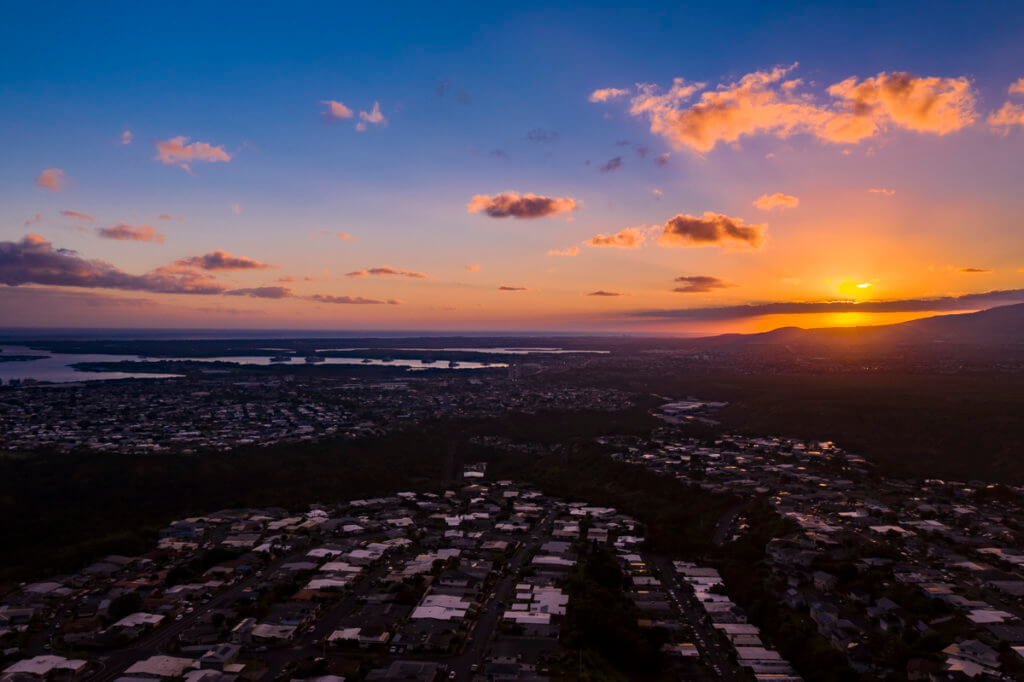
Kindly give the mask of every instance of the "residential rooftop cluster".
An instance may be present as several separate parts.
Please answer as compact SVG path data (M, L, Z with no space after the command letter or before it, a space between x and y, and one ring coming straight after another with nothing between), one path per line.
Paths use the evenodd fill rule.
M566 403L592 410L619 410L631 405L628 395L619 391L569 386L554 387L533 382L514 380L499 372L475 376L425 376L382 381L324 375L264 375L235 371L211 370L177 379L142 381L102 381L77 384L30 385L0 389L0 448L15 451L47 449L64 451L85 450L138 454L232 449L242 446L306 441L328 437L374 435L443 417L487 417L506 411L532 413Z
M510 481L487 481L485 463L466 465L462 485L440 493L410 491L291 513L283 509L230 509L175 521L160 531L157 547L140 556L108 556L71 575L54 576L22 586L0 600L0 681L74 679L127 682L180 679L189 682L295 679L335 682L342 680L545 680L575 665L574 652L565 650L560 639L573 598L565 584L582 548L602 547L615 556L631 586L628 596L638 606L637 628L663 627L672 633L666 648L687 671L709 675L712 664L696 644L691 615L677 598L670 598L659 576L664 565L645 555L639 523L613 509L562 500Z
M807 442L796 439L725 436L709 442L687 437L678 425L658 429L649 440L635 437L602 439L616 450L615 457L716 492L766 501L791 524L791 532L768 542L767 559L772 574L765 595L810 620L823 638L864 675L915 679L1020 679L1024 672L1024 518L1020 505L1024 489L993 486L981 481L907 480L882 477L864 459L828 442ZM715 539L721 546L743 537L753 520L735 512L720 520ZM713 415L713 409L695 400L688 408L692 417ZM679 569L691 583L711 574L685 567ZM711 609L720 609L721 598L704 591L701 600Z

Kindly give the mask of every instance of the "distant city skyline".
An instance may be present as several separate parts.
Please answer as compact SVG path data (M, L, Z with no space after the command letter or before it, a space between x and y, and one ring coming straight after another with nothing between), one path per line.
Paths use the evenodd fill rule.
M167 6L12 7L0 32L0 286L3 327L51 327L586 332L708 334L802 327L882 324L1024 301L1024 195L1024 13L1013 3L985 3L967 11L957 3L907 3L869 8L734 3L705 8L662 6L626 10L554 9L528 3L497 9L472 5L269 9L232 3Z

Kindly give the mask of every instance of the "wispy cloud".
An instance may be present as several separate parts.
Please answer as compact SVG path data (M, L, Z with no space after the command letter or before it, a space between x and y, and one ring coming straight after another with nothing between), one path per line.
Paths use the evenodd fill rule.
M1014 126L1020 126L1024 127L1024 105L1005 102L999 110L993 113L988 117L987 122L990 127L997 132L1005 136L1012 130Z
M474 272L478 272L480 269L480 265L476 264L467 264L465 267L467 271Z
M800 202L798 197L777 192L773 194L764 194L757 198L752 204L760 210L771 210L775 208L794 208L798 206Z
M38 223L42 221L43 217L41 213L35 213L32 217L24 222L24 226L29 226Z
M557 141L559 137L558 132L541 128L536 128L527 132L526 136L527 140L537 143L549 143Z
M99 228L96 231L99 236L106 239L163 243L165 238L163 234L155 230L152 226L146 225L135 226L122 223L119 223L112 226Z
M189 138L183 136L179 136L163 141L155 142L158 153L155 159L161 163L180 167L189 171L192 163L199 162L213 163L222 162L228 162L232 159L232 155L225 151L222 146L214 146L207 143L198 141L189 143Z
M394 299L383 300L360 297L361 296L349 296L345 295L341 296L322 294L315 294L307 297L307 300L322 303L346 305L381 305L388 304L397 306L400 302Z
M356 130L361 132L367 130L367 124L379 126L387 126L387 120L382 113L380 107L379 102L375 101L373 106L370 112L360 111L359 116L360 120L356 126Z
M419 279L427 278L427 274L394 268L386 265L357 271L345 273L347 277L387 276L392 277L403 277Z
M593 103L601 103L627 96L630 90L615 88L604 88L595 90L589 95L588 100Z
M501 218L510 217L522 219L531 219L570 213L578 209L581 204L569 197L556 198L528 193L523 195L513 192L505 192L494 196L480 195L475 195L467 205L467 212L477 214L483 214L493 218Z
M672 291L678 293L708 293L719 289L728 288L735 286L716 277L700 275L693 276L683 276L677 277L674 281L682 285L675 287Z
M63 191L72 179L65 175L65 171L59 168L44 169L36 178L35 183L36 187L53 192Z
M588 246L597 247L605 247L635 249L640 247L644 242L646 238L646 234L644 226L624 228L617 233L610 235L599 234L585 242Z
M547 251L547 255L552 256L574 256L578 255L579 248L575 246L559 250L554 249Z
M598 290L591 292L587 293L586 296L595 297L620 297L624 295L619 292L615 292L602 290Z
M867 190L869 193L880 194L886 196L893 196L896 192L896 190L888 188L870 188Z
M621 156L618 156L611 159L602 165L599 170L606 173L621 169L625 165Z
M634 311L628 314L633 317L655 319L697 321L715 321L771 315L815 314L848 312L881 313L939 312L980 309L1001 305L1024 302L1024 289L1017 289L933 298L904 299L877 301L856 301L850 300L754 303L737 305L695 308Z
M133 139L133 133L129 130L126 129L121 133L120 142L121 145L128 145L132 143Z
M272 286L263 286L265 287L245 288L237 289L226 291L224 295L237 296L243 296L266 299L279 299L288 298L293 296L292 290L286 287Z
M989 269L974 267L966 267L958 269L960 273L969 274L979 274L989 273L993 272Z
M527 287L517 286L500 285L498 288L498 291L509 292L520 292L529 290Z
M92 222L96 219L88 214L73 210L59 210L60 215L77 220L88 222Z

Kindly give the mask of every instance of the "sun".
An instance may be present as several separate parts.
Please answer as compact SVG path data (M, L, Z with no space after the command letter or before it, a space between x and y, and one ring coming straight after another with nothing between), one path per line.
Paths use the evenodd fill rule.
M874 281L859 281L851 278L847 278L840 283L838 288L840 293L852 299L863 299L870 296L874 285Z

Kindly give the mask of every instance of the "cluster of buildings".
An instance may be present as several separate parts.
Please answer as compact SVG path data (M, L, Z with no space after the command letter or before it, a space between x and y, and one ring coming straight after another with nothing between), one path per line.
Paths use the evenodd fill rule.
M624 392L569 386L555 387L511 380L502 373L488 373L477 376L424 376L385 381L343 377L336 374L290 375L251 374L241 370L205 370L184 377L145 381L101 381L71 384L28 385L0 388L0 448L11 451L48 450L67 451L83 450L138 454L232 449L241 446L307 441L329 437L362 437L410 426L433 418L491 416L508 410L531 413L569 403L589 410L619 410L631 404Z
M685 612L666 595L654 563L644 555L638 522L612 509L558 499L510 481L488 482L485 464L467 465L462 485L443 492L405 492L291 513L282 509L230 509L176 521L160 531L156 548L141 556L108 556L77 572L23 585L0 598L0 678L3 682L51 680L233 682L237 680L303 679L318 682L349 680L546 680L575 664L574 653L559 643L573 596L565 585L582 548L600 545L613 554L631 580L630 596L642 615L636 627L664 627L672 633L668 650L693 671L704 665Z
M692 439L674 425L657 430L651 439L609 438L604 441L618 450L615 458L640 465L709 490L749 500L761 498L790 523L791 531L768 542L766 560L771 573L765 595L810 621L823 639L864 675L915 679L1019 679L1024 673L1024 519L1021 508L1024 490L986 484L982 481L904 480L880 476L865 460L829 442L805 442L793 439L728 436L709 442ZM721 547L741 538L753 521L737 511L725 515L716 527L715 540ZM719 583L713 568L683 567L680 574L697 586L705 576ZM705 591L701 600L715 608L733 608ZM705 407L696 402L690 409L698 416Z

